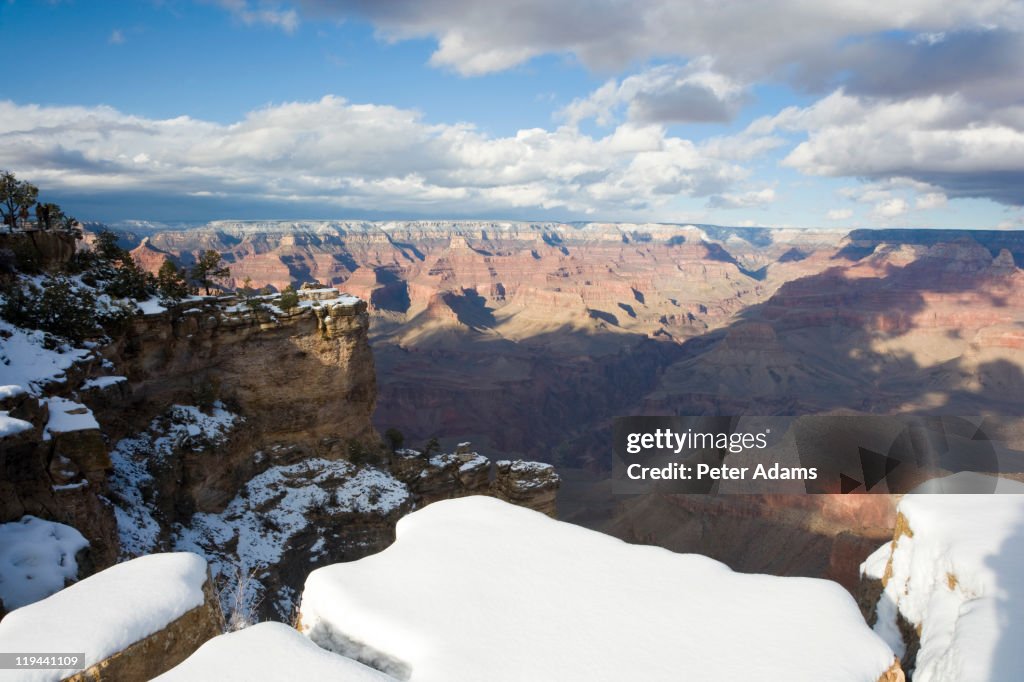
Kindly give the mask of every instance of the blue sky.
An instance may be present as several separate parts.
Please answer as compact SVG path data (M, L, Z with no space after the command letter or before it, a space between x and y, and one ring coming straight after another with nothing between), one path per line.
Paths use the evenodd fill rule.
M0 5L0 41L8 52L22 56L0 89L0 164L32 181L82 219L204 220L222 218L488 218L646 221L812 226L1022 227L1024 158L1021 15L1018 3L926 3L895 18L868 2L825 0L813 10L794 0L718 9L704 3L518 0L484 5L463 0L359 2L233 0L110 2L12 0Z

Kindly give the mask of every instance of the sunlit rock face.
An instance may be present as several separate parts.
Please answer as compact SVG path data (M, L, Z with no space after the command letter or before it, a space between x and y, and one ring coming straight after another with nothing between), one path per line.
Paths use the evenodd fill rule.
M370 223L217 222L196 230L155 233L141 247L190 259L204 247L227 252L237 282L249 275L256 286L314 279L365 298L378 379L377 428L398 427L417 448L434 435L447 445L468 438L491 455L553 462L564 475L558 501L561 516L638 541L709 553L739 568L805 575L831 575L852 587L858 563L893 524L892 504L849 511L850 501L825 501L812 513L784 502L734 505L711 500L615 499L605 485L611 418L627 414L761 414L942 412L947 414L1020 413L1024 406L1024 272L1024 234L1015 232L924 230L813 231L674 225L577 224L456 221ZM736 518L750 516L768 536L802 547L784 566L751 543L721 539L742 536ZM829 523L804 523L808 517L836 517Z

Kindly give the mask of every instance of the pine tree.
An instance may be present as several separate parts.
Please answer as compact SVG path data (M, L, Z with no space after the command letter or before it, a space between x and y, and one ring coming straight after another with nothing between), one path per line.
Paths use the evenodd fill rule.
M18 181L14 173L8 171L0 171L0 213L2 213L4 222L12 232L17 228L19 219L24 222L27 218L29 209L36 201L38 194L38 188L26 181Z
M392 452L394 452L401 448L404 442L404 435L396 428L392 427L387 430L384 435L391 448Z
M298 305L299 301L297 293L292 285L288 285L282 292L279 302L280 308L286 312L287 312L294 308Z
M190 273L191 277L198 285L204 289L205 295L210 295L212 287L216 285L217 281L230 277L230 270L227 266L222 264L222 255L214 250L207 250L200 257L192 268Z
M165 258L157 274L157 288L161 298L170 301L179 301L188 295L188 285L185 272L174 264L170 259Z
M127 250L121 247L117 243L117 235L109 230L102 230L95 235L92 249L101 260L112 262L123 260L128 254Z

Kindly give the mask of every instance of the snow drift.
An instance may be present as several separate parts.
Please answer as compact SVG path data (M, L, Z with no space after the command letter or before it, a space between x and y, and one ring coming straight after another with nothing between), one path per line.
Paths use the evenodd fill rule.
M838 585L824 580L740 574L704 556L675 554L659 548L635 546L484 496L437 502L400 520L395 545L363 560L320 568L308 577L301 603L300 630L321 646L362 661L397 678L419 682L553 680L698 680L877 681L893 664L893 651L865 624L852 598Z

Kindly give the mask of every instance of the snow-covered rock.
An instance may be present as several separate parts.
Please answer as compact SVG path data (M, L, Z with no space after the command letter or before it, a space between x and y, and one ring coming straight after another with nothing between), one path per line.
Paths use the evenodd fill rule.
M76 529L66 525L25 515L20 521L0 524L0 600L8 611L38 601L64 588L67 583L78 579L77 553L90 545Z
M113 566L37 602L11 612L0 623L0 648L6 651L84 653L86 669L105 661L104 679L147 679L176 665L215 633L217 627L206 563L201 557L188 553L153 554ZM0 680L58 680L76 672L71 670L0 671ZM117 662L108 660L117 655Z
M357 536L360 528L386 525L385 520L406 510L411 502L408 488L388 473L374 468L361 468L346 461L309 458L294 464L272 467L251 479L221 513L195 513L188 526L178 527L174 541L175 549L199 552L210 559L215 577L223 581L226 593L244 592L241 596L248 609L254 610L271 589L277 593L272 601L277 617L289 617L297 590L282 590L269 578L288 552L294 550L296 539L304 535L326 536L332 545L342 545L339 536L340 529ZM311 550L311 561L320 554Z
M85 381L80 388L80 390L105 389L110 387L127 381L127 378L123 376L100 376Z
M118 442L110 454L113 470L110 483L115 499L114 512L116 517L122 558L131 558L159 550L160 524L156 517L156 507L153 497L154 469L167 466L167 461L178 449L197 452L222 444L236 425L244 420L239 416L225 409L223 404L218 401L206 412L192 405L172 405L164 415L152 420L147 430Z
M254 679L269 682L290 682L294 680L342 680L346 682L396 682L392 678L355 661L324 650L311 642L292 628L280 623L265 622L239 631L219 636L209 641L184 662L156 679L160 682L194 682L207 680L221 682L249 682Z
M30 422L10 416L8 411L0 411L0 438L15 435L34 428Z
M895 657L886 643L866 626L851 597L839 585L823 580L740 574L705 556L675 554L659 548L632 545L489 497L471 497L435 503L400 520L397 542L376 556L314 570L307 580L300 610L300 629L320 646L360 660L394 676L416 682L478 680L696 680L877 681L889 670Z
M49 439L52 435L87 430L99 430L99 425L91 410L82 404L62 397L50 397L45 400L49 409L49 418L44 435L44 440Z
M90 350L74 348L65 344L55 348L46 342L47 336L43 331L22 329L0 319L0 385L4 385L4 395L20 390L39 396L47 385L60 382L66 378L66 372L77 362L83 361L91 355Z
M914 682L974 682L1021 679L1024 659L1024 549L1024 484L1004 479L999 482L1000 494L910 494L900 501L894 541L878 549L860 567L866 584L875 587L874 628L905 661L905 668L913 668ZM968 488L977 483L978 474L958 474L926 484L925 491Z

